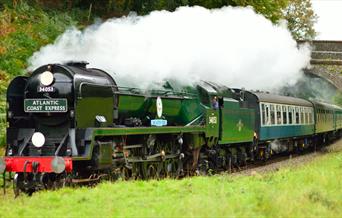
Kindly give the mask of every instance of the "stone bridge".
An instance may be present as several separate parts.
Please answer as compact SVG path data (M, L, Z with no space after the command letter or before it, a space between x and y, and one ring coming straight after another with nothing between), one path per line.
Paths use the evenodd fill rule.
M342 91L342 41L312 41L308 43L310 43L312 47L311 63L311 67L304 72L313 76L319 77L324 79L336 88L337 90ZM304 41L297 42L300 44L304 43Z

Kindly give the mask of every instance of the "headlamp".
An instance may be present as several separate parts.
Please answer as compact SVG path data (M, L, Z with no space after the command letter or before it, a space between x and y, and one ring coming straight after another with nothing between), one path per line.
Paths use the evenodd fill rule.
M40 81L42 85L47 86L51 85L53 83L54 79L54 78L53 74L49 71L47 71L43 72L40 76Z
M33 145L38 148L42 147L44 145L45 141L45 136L40 132L35 132L32 136L31 140L32 140Z

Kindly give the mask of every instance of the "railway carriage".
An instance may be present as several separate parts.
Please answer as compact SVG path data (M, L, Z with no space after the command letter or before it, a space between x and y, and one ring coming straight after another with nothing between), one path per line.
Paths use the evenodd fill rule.
M233 93L237 96L236 99L240 99L240 103L254 110L255 115L253 142L253 153L260 159L267 159L274 153L278 153L286 151L291 151L300 147L306 147L313 145L312 136L315 132L314 113L314 109L313 104L309 101L302 99L287 96L283 96L262 92L257 92L247 91L240 89L232 89Z
M255 95L258 99L259 103L258 111L259 109L260 116L259 141L269 141L277 139L279 140L291 138L299 138L307 136L314 134L314 112L312 103L308 101L301 99L291 97L275 95L264 93L255 93Z
M334 111L337 109L332 105L327 104L320 102L313 102L315 109L316 115L315 132L318 134L322 133L326 133L331 132L335 130L334 113Z
M340 136L342 127L342 108L338 107L335 107L334 114L335 130L338 131L339 136Z
M337 125L338 124L341 117L337 115L341 113L341 109L337 106L324 103L320 102L313 102L315 108L316 116L316 121L315 126L316 134L323 134L325 138L329 136L327 135L335 134L336 130L337 132L341 127Z

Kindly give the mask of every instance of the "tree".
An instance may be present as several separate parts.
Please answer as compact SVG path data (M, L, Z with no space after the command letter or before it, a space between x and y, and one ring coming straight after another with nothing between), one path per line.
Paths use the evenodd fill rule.
M211 9L214 8L220 8L224 6L243 6L241 7L252 6L256 12L263 15L274 23L277 23L283 19L287 20L289 29L295 39L313 39L316 35L314 28L314 24L317 20L317 16L314 12L312 8L311 0L100 0L37 0L33 1L27 1L32 5L37 4L41 6L46 6L46 8L57 8L61 9L61 7L76 8L89 11L89 16L97 17L98 16L105 18L112 17L118 17L129 14L130 11L134 11L140 15L144 15L156 10L163 10L174 11L177 7L184 6L194 6L196 5ZM0 0L4 5L8 4L13 5L17 2L24 2L21 0Z
M317 33L316 32L314 28L314 25L318 18L313 9L312 6L311 0L290 0L289 3L287 7L284 11L284 17L287 21L288 23L288 27L292 34L295 39L300 40L310 40L314 39Z
M262 14L267 18L271 20L274 23L278 22L279 20L283 18L283 11L288 5L288 0L276 0L278 1L270 0L228 0L228 4L234 6L252 6L256 12Z

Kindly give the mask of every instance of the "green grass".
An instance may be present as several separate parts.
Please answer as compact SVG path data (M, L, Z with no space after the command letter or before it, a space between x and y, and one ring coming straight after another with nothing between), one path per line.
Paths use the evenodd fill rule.
M264 175L248 176L239 176L221 175L209 177L196 177L180 180L144 181L139 181L108 183L103 183L94 188L63 189L54 191L36 193L33 197L22 196L15 200L10 197L5 197L3 201L0 200L0 213L4 217L108 217L219 217L307 217L340 217L342 213L342 153L333 153L320 158L309 164L293 169L288 168L282 169L277 172Z

